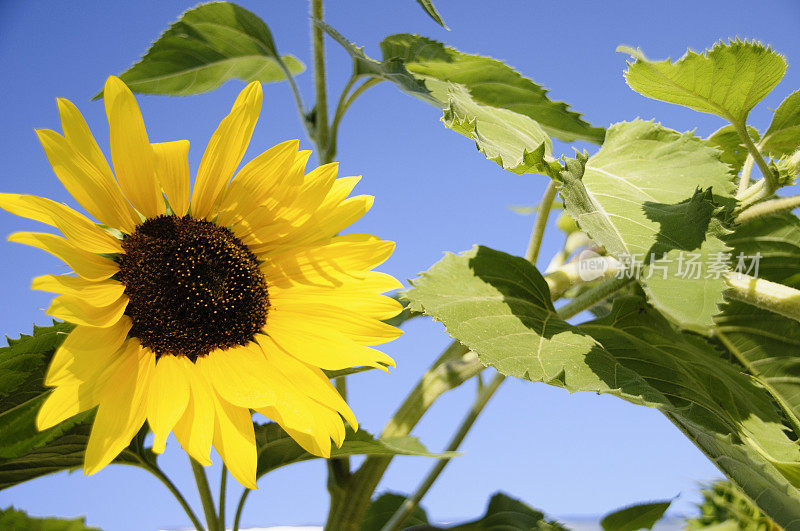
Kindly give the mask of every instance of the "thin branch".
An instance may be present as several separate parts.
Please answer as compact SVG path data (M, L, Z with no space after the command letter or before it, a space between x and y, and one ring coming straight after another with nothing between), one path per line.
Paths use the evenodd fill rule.
M150 472L162 482L173 495L179 503L191 521L197 531L205 531L204 527L178 488L166 475L160 468L151 464L139 456L137 456L142 468Z
M198 493L203 505L205 515L209 531L218 530L218 519L216 514L213 500L204 467L197 462L193 458L189 457L192 469L198 489Z
M226 495L228 472L227 467L223 464L222 466L220 482L219 501L218 517L219 521L219 531L226 531L225 521L226 506Z
M800 195L798 195L760 202L742 211L736 218L736 222L743 223L779 212L794 209L800 207Z
M324 45L324 34L322 28L316 24L312 24L312 34L315 86L316 97L314 118L315 130L314 137L321 163L327 163L331 160L327 152L329 147L328 140L329 133L328 128L328 113ZM323 0L311 0L311 18L323 21Z
M239 531L240 525L240 521L245 503L252 489L245 488L240 498L236 511L234 519L233 527L233 531Z
M533 264L536 264L541 247L546 226L552 206L552 204L558 191L558 185L555 180L550 180L539 205L537 215L531 235L525 258Z
M734 127L761 171L766 182L767 188L767 195L769 195L778 188L778 183L777 178L770 168L760 152L753 142L744 124L738 124L734 123Z

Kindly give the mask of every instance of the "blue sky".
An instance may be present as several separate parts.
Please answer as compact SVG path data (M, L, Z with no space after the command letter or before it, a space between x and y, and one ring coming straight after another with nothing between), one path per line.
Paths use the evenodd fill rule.
M785 55L790 65L783 83L751 114L751 123L763 131L779 102L800 85L795 59L800 57L800 4L790 0L753 3L735 0L650 2L509 1L439 0L436 4L452 31L434 25L412 0L385 2L342 0L328 3L327 21L375 57L382 37L399 32L417 33L443 41L459 49L503 59L600 126L640 117L706 136L724 124L717 118L646 99L632 92L623 81L624 57L613 50L620 44L639 46L652 58L680 57L688 46L700 51L722 38L738 36L763 40ZM463 444L464 455L451 463L424 503L433 519L444 522L481 515L490 495L500 489L554 516L598 515L631 502L677 497L674 512L691 512L699 483L719 476L714 466L661 414L611 397L569 393L546 385L507 380ZM544 177L506 174L476 151L473 144L442 126L440 112L384 83L368 91L353 107L342 124L338 157L341 175L364 175L356 192L376 195L375 208L352 229L397 241L397 251L382 269L404 280L436 263L444 251L462 251L478 243L518 255L524 252L533 219L510 212L508 205L536 203L546 184ZM134 2L0 2L0 134L3 165L0 174L0 191L43 195L75 205L54 177L32 129L59 128L55 97L68 97L81 108L106 153L108 132L102 103L89 101L108 75L123 71L144 52L151 41L192 2L147 0ZM11 504L37 515L87 516L88 523L110 530L136 530L179 527L189 523L164 487L144 471L110 466L93 477L61 473L0 492L0 508ZM350 400L364 428L377 433L413 383L450 340L440 325L424 320L414 320L403 337L385 347L398 363L390 375L370 372L350 379ZM281 469L264 478L248 503L245 525L319 524L328 510L322 461ZM151 141L191 140L190 162L195 169L206 142L244 83L232 81L213 93L183 98L144 95L139 99ZM43 311L51 296L29 290L31 278L63 267L42 252L7 242L0 239L0 320L3 332L12 337L48 320ZM241 1L270 25L280 50L311 64L306 3L297 0ZM303 148L312 148L303 133L287 85L265 85L264 106L246 160L283 139L300 138ZM441 450L471 401L475 386L468 384L442 398L414 432L432 450ZM411 492L433 462L422 458L397 458L378 490ZM185 455L172 438L161 463L190 497L194 489ZM350 72L349 57L329 41L330 85L335 98ZM40 228L33 223L0 212L0 234ZM547 233L541 257L544 266L562 242L556 230ZM297 78L307 103L312 100L312 77L308 71ZM232 481L228 497L235 504L240 488ZM556 152L572 153L571 147L556 142Z

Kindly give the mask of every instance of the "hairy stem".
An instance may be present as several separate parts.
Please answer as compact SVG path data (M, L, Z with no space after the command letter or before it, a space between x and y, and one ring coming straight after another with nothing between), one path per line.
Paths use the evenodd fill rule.
M736 222L743 223L779 212L794 209L800 207L800 196L791 196L787 197L761 202L747 208L740 212L736 218Z
M383 526L382 531L396 531L401 529L401 525L413 512L438 478L450 460L450 458L442 458L436 463L412 496L407 499L393 516L387 524ZM496 373L490 384L481 388L472 406L455 433L445 451L452 452L457 450L492 396L506 377L500 373Z
M350 105L367 89L383 81L377 78L369 78L350 94L347 94L358 79L354 74L348 81L341 94L335 111L333 120L330 127L330 133L329 148L331 161L335 157L338 147L338 132L341 121Z
M727 296L733 299L800 321L800 290L763 279L737 273L729 273L724 277L729 288L726 292Z
M760 152L751 139L745 124L733 123L734 126L741 139L761 171L766 184L767 195L771 195L778 187L777 178L771 170Z
M208 531L217 530L219 525L212 496L204 467L197 462L193 458L189 457L196 484L198 489L198 493L202 502L207 524Z
M625 277L621 278L614 277L607 280L587 291L560 307L557 311L558 315L563 319L567 319L577 314L590 308L631 283L633 279Z
M742 195L745 191L750 186L752 169L755 161L752 155L748 154L743 166L742 173L739 181L737 195Z
M252 489L245 488L240 498L235 514L233 526L233 531L239 531L240 525L240 521L245 503Z
M314 137L321 163L330 163L331 158L328 152L329 146L328 113L324 45L324 32L320 26L312 23L312 34L314 69L315 87L316 98L314 118ZM311 18L323 21L323 0L311 0Z
M531 235L527 251L525 256L528 261L535 265L537 261L541 246L546 226L552 206L554 200L558 190L558 185L555 180L551 180L548 185L543 195L539 205L537 215Z
M297 109L302 123L310 137L312 132L309 129L308 116L307 118L305 107L303 103L302 98L294 78L288 67L280 56L276 54L276 60L279 66L284 73L285 76L292 91Z

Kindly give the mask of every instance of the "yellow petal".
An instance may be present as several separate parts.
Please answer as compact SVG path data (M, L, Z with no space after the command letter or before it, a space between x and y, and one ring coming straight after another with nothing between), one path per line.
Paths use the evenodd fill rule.
M257 339L262 348L266 358L271 365L293 383L295 387L315 401L341 414L356 431L358 428L358 423L351 409L322 371L316 367L311 366L298 360L279 347L270 337L259 334Z
M299 395L295 400L297 404L292 408L273 407L269 406L255 410L278 423L298 444L311 454L326 458L330 458L330 434L327 429L327 425L320 423L314 410L318 408L325 409L321 405L315 404L309 399ZM302 412L298 416L298 410Z
M36 422L37 429L41 431L52 427L80 413L95 407L98 403L96 382L92 381L86 383L60 386L54 389L42 405L37 413Z
M274 306L280 306L284 302L310 304L319 304L347 309L351 312L383 321L394 317L403 311L403 305L393 298L377 294L377 290L336 288L310 287L300 284L284 289L271 288L269 293L270 301Z
M99 307L110 305L121 298L125 289L125 285L117 281L111 279L99 281L90 281L76 276L44 275L33 279L31 289L70 295L81 299L90 305Z
M390 256L394 249L394 242L381 240L374 236L363 234L354 234L332 238L326 243L293 250L279 254L271 254L259 257L267 260L260 266L269 285L284 287L299 281L314 285L325 286L334 286L341 285L344 279L356 277L378 266Z
M73 329L56 352L49 367L45 380L45 385L50 386L72 385L97 379L100 374L119 360L126 348L124 344L132 324L126 315L117 324L106 328L98 328L79 325Z
M65 205L48 199L30 195L8 194L0 194L0 207L14 214L36 220L58 228L70 241L80 248L94 253L122 253L121 241L104 230L87 218Z
M155 156L156 173L160 184L166 196L172 210L177 216L183 216L189 211L190 193L190 176L188 160L188 152L190 144L188 140L181 140L177 141L152 144Z
M107 79L104 89L104 102L109 123L111 156L119 184L125 194L135 208L148 219L165 213L165 206L155 174L155 157L147 136L144 123L137 103L130 89L117 77L111 76Z
M125 198L115 180L98 169L63 137L51 130L36 130L37 134L49 161L58 178L69 192L92 216L108 226L116 228L126 233L132 233L139 221L139 217Z
M334 306L328 306L319 302L283 301L280 306L276 306L276 313L288 313L281 318L301 320L306 324L321 331L330 330L338 332L359 344L369 346L381 344L391 341L402 335L402 331L377 319L354 312L347 309Z
M29 245L41 249L54 255L66 263L75 273L88 280L106 280L118 272L119 268L117 263L101 256L79 249L65 239L51 234L42 233L20 232L12 234L8 237L9 241Z
M98 307L91 305L78 296L68 295L61 295L54 298L46 313L58 319L77 324L101 328L112 326L121 320L128 303L128 298L124 295L114 302L106 306Z
M184 359L169 354L161 356L157 362L147 401L147 415L148 421L154 433L153 451L160 454L164 451L167 437L186 409L190 398L190 386L182 366Z
M251 413L249 409L232 405L215 393L216 420L213 441L214 446L233 477L237 479L246 488L257 489L256 481L257 451Z
M144 423L146 416L146 398L148 394L155 364L155 356L149 349L141 348L135 341L130 341L121 361L115 371L108 380L101 391L99 405L85 453L84 471L86 475L94 474L108 464L127 446Z
M223 351L216 351L198 359L195 364L204 374L207 380L212 383L218 394L229 403L241 407L254 408L275 403L275 394L270 383L270 367L267 363L258 345L252 344L233 348Z
M270 312L265 330L278 345L293 356L305 362L323 369L338 370L358 366L368 366L385 369L384 365L394 365L394 361L388 356L379 351L359 344L333 329L320 329L302 320L298 321L295 314L287 312L281 312L279 308L272 308Z
M208 144L200 163L191 201L193 217L204 218L209 216L224 187L228 184L236 168L241 161L247 148L261 108L262 92L260 83L252 82L240 93L230 112L221 122Z
M188 454L203 466L211 465L210 452L214 433L215 419L215 407L212 395L214 391L195 365L184 357L183 370L191 389L191 397L184 413L173 429L174 434L181 445Z
M77 153L81 154L107 180L113 183L114 179L110 166L95 140L81 113L74 104L68 100L60 98L57 101L64 136Z
M294 139L277 145L266 151L245 165L232 180L220 203L220 216L217 223L223 226L229 226L239 218L248 214L267 199L274 189L283 185L295 162L299 141Z

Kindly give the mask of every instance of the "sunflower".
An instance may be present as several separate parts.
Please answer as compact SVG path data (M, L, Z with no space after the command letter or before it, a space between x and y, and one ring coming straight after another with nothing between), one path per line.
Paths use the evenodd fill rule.
M328 458L332 441L340 446L345 435L344 420L357 430L355 417L323 371L362 366L383 368L394 363L390 357L370 347L397 338L401 331L382 322L402 310L398 302L380 294L401 287L396 278L371 270L390 257L395 244L367 234L337 235L371 208L372 196L347 197L360 178L337 178L337 164L327 164L305 173L310 151L299 151L296 139L276 145L237 170L248 145L260 111L262 96L260 84L251 82L242 92L207 144L191 191L187 140L150 144L135 96L120 79L110 76L104 88L104 102L109 124L112 171L77 107L67 100L57 100L64 136L50 130L36 131L49 160L63 186L98 223L63 204L31 195L0 194L0 208L53 226L64 234L20 232L8 239L45 250L65 262L75 275L35 277L32 288L57 293L46 313L77 325L54 355L44 382L53 389L37 414L37 427L42 431L90 408L98 407L85 454L84 472L92 475L113 460L147 421L154 434L153 452L163 452L170 431L190 456L207 467L212 444L234 477L247 488L255 488L257 454L252 417L253 410L277 422L299 445L312 454Z

